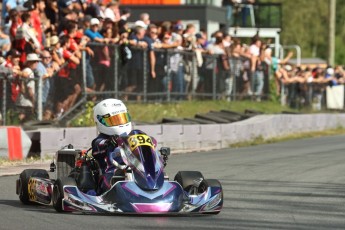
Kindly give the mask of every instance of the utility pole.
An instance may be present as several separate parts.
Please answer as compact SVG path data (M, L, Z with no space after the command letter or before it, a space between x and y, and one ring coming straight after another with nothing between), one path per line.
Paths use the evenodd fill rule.
M329 33L328 52L328 64L334 66L335 48L335 24L336 6L336 0L330 0L329 9Z

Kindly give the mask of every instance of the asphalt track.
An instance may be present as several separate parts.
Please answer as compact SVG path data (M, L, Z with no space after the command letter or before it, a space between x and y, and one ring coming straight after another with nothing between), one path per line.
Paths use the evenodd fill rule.
M172 178L178 170L199 170L208 178L215 178L220 180L223 186L225 201L223 209L219 215L209 216L125 216L101 215L69 214L58 214L51 206L22 205L15 194L15 180L18 176L8 176L0 177L0 229L65 229L155 229L345 229L345 135L339 136L297 140L253 147L173 155L170 159L166 170Z

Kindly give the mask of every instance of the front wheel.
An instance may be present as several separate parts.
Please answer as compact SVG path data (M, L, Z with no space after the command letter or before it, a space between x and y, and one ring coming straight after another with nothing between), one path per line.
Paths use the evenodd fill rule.
M198 188L198 193L202 193L206 191L209 187L219 187L220 189L220 198L221 202L220 206L222 207L223 201L223 192L221 184L218 180L214 179L204 179L200 184ZM204 214L207 214L216 215L220 213L220 209L215 211L204 212Z
M197 171L179 171L175 176L174 181L178 182L186 192L189 192L190 190L194 185L196 181L199 181L204 179L204 178L201 172Z
M67 185L76 186L77 186L75 179L74 179L70 177L65 177L57 179L54 185L52 199L54 209L58 212L63 212L63 205L64 191L63 187Z

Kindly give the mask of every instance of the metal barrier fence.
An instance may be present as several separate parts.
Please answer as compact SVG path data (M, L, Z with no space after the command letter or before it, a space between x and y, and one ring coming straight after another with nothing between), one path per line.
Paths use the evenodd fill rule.
M86 93L89 95L100 95L100 97L111 95L129 101L141 101L145 102L162 101L171 101L201 99L207 99L211 100L222 99L236 100L238 98L245 96L243 92L243 88L252 77L248 67L243 65L243 60L239 58L229 58L230 71L223 68L220 55L202 55L202 60L198 60L196 53L191 51L183 51L171 49L155 49L155 77L152 76L150 66L150 56L147 50L131 48L132 56L131 60L123 60L123 53L118 46L105 46L98 44L93 44L89 46L95 51L95 56L91 61L92 71L94 75L95 91ZM265 98L269 94L268 83L269 72L267 67L262 74L264 82L259 94ZM86 85L93 87L88 81L93 82L91 74L86 74ZM103 52L109 53L108 61L104 56ZM105 47L109 51L104 51ZM247 76L243 80L243 75Z
M286 105L293 109L311 108L316 111L319 111L324 108L337 109L339 110L344 109L343 106L345 99L344 97L345 93L344 91L345 87L338 89L342 92L337 91L333 92L327 91L327 87L329 91L335 88L328 83L319 83L307 82L305 83L298 83L282 84L281 93L281 105ZM327 99L327 92L334 96ZM332 105L327 105L336 103L335 108L332 108ZM340 84L336 86L344 86Z
M55 119L59 120L66 116L78 106L89 100L97 101L111 97L119 98L125 101L150 102L170 102L184 100L218 100L222 99L237 100L246 97L254 99L268 98L269 92L269 70L268 65L256 73L251 73L249 60L241 58L232 58L228 59L229 70L224 65L220 55L202 55L192 51L182 51L174 49L154 49L155 63L155 76L152 75L149 50L136 49L123 46L92 43L90 47L94 52L94 56L90 57L84 51L80 65L72 67L64 66L49 79L45 79L35 76L33 80L37 82L35 91L36 99L33 109L34 118L39 121L49 119L49 112L55 114ZM18 109L16 101L12 99L11 84L23 80L10 76L2 74L0 78L1 92L1 104L2 124L13 124L12 112ZM66 78L66 71L67 67L68 75ZM50 87L46 88L48 82Z

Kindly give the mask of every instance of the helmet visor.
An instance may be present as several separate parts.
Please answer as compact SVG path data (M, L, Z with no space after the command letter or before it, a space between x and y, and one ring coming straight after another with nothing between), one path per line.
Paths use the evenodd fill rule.
M131 121L131 117L130 117L129 113L121 113L112 116L109 114L104 115L102 116L98 115L97 117L98 121L107 127L109 127L121 125L129 123Z

